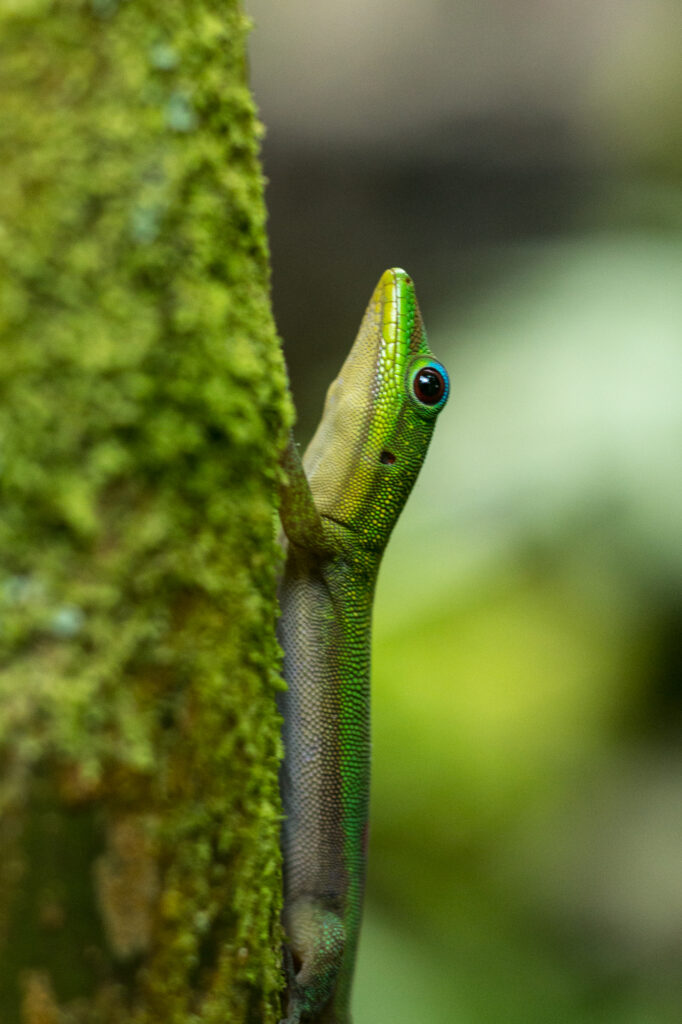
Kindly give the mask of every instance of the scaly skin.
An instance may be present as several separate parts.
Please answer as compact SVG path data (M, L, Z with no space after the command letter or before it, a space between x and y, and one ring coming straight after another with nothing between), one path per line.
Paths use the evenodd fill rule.
M288 541L287 561L280 591L281 615L279 633L288 688L281 701L285 755L280 778L286 818L282 838L284 861L284 924L289 950L289 1007L284 1024L350 1024L350 993L361 918L367 841L370 767L370 667L372 602L380 561L391 532L416 479L427 450L436 419L448 396L448 374L430 353L411 279L400 269L386 271L374 291L355 342L327 397L323 417L302 462L291 439L284 461L289 481L282 494L281 518Z

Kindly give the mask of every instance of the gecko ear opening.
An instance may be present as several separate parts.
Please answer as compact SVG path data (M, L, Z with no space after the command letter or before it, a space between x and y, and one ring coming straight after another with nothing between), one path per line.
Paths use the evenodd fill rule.
M396 456L392 453L384 449L381 453L379 458L381 463L385 465L393 465L396 460Z

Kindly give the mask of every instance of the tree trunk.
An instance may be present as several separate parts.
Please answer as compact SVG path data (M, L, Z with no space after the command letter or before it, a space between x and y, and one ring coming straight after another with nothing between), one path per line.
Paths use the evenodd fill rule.
M268 303L268 256L254 108L245 82L246 21L236 0L4 0L0 6L0 1019L5 1024L162 1024L268 1022L277 1020L280 989L278 727L274 704L279 659L274 638L276 554L272 518L278 454L290 416L283 367Z

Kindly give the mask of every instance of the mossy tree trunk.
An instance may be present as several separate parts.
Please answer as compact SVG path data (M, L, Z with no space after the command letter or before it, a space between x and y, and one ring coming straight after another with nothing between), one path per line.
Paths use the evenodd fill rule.
M269 310L268 263L255 114L245 80L246 21L236 0L0 0L0 895L0 1020L5 1024L269 1022L277 1019L279 986L278 728L274 705L278 661L275 640L273 505L277 455L289 417L282 362Z

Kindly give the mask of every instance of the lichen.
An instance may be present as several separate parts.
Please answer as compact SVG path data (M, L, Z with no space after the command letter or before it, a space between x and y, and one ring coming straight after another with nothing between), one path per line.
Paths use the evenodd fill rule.
M4 941L0 1015L10 1023L19 1018L23 942L14 938L43 926L22 908L21 881L32 877L29 835L36 779L50 776L55 813L88 808L100 844L86 882L94 908L97 903L94 863L106 855L106 821L153 820L158 896L145 910L148 941L131 966L101 924L90 937L94 947L106 943L92 989L78 994L78 1020L135 1021L275 1021L279 986L278 729L272 694L278 685L274 589L276 562L272 517L278 451L290 419L282 361L268 304L268 257L256 114L244 75L247 22L235 0L188 0L163 6L148 0L56 0L52 3L0 3L0 339L0 752L6 769L0 795L12 837L11 884L0 876L0 942ZM72 997L47 953L39 987L62 1009ZM49 916L68 946L71 919ZM111 999L114 984L127 993Z
M60 1010L54 999L49 977L44 972L36 971L27 971L22 980L23 997L22 1002L22 1017L25 1024L60 1024Z
M151 945L153 934L154 913L159 893L158 862L151 837L156 830L154 822L141 815L126 815L109 823L106 830L107 842L105 851L94 864L94 878L97 900L110 948L116 957L121 960L147 953Z

